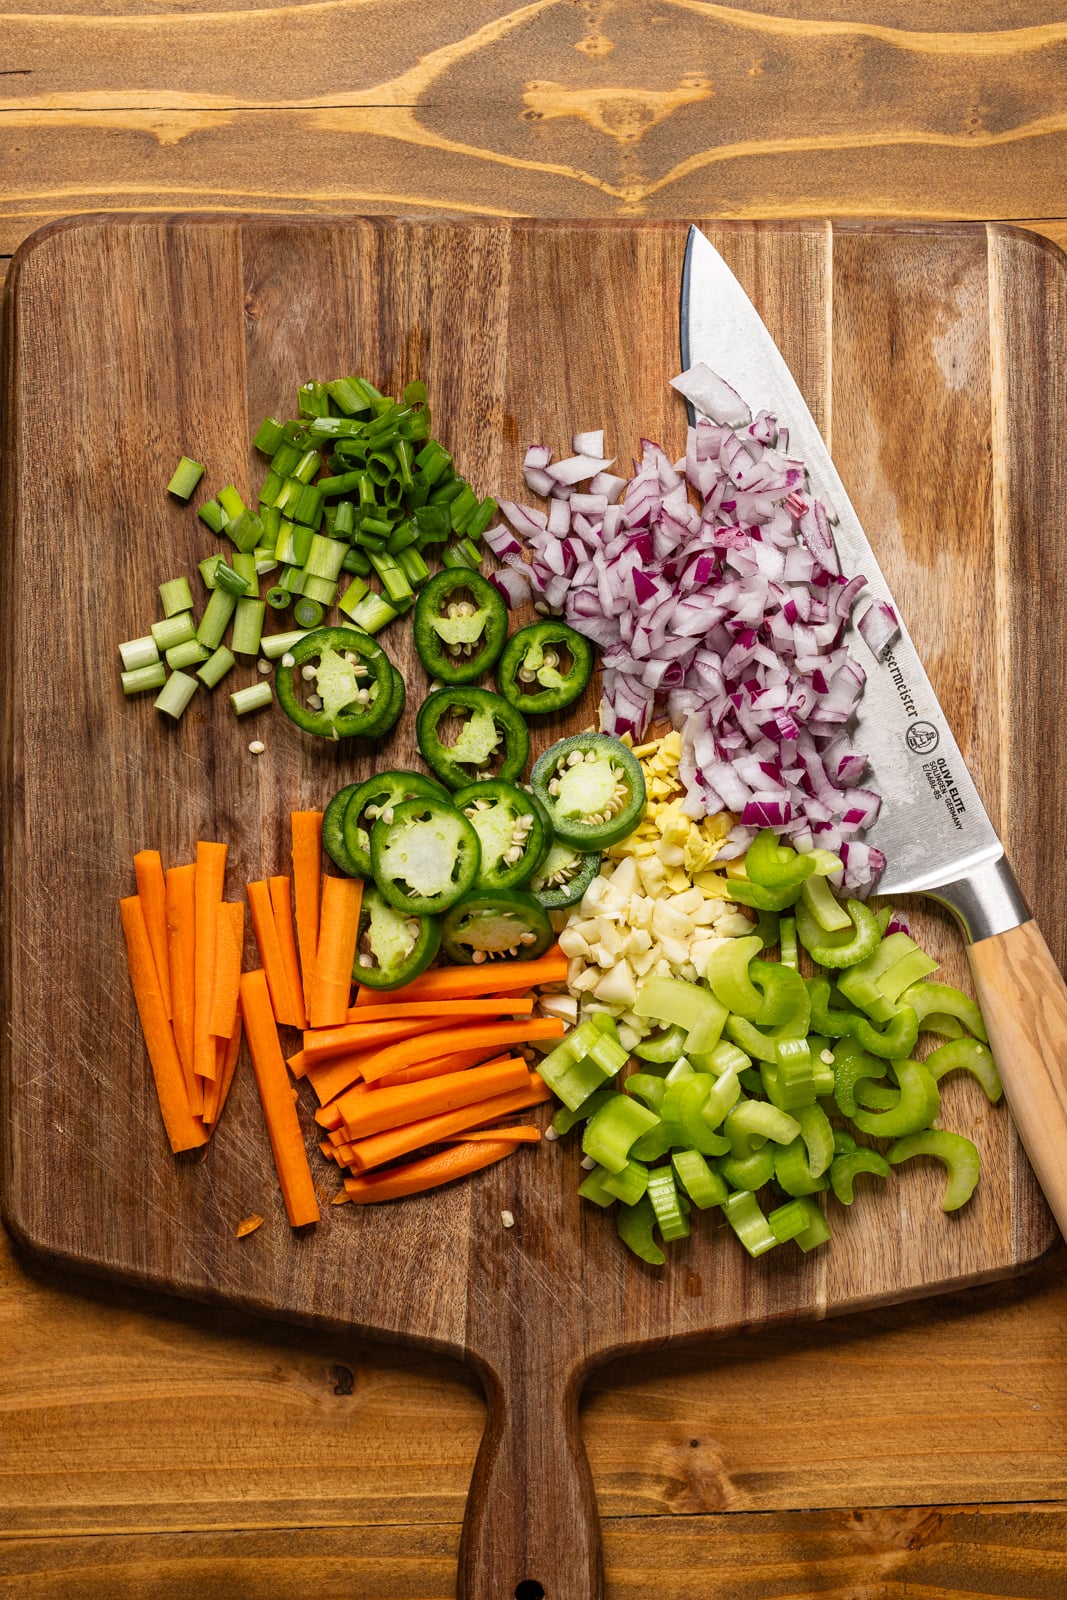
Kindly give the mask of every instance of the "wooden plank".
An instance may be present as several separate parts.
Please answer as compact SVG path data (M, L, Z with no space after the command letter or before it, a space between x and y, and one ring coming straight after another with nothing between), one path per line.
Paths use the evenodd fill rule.
M1015 1600L1061 1600L1067 1580L1067 1510L1041 1505L974 1508L867 1510L729 1516L611 1519L605 1523L606 1600L644 1600L652 1587L665 1600L706 1600L709 1592L734 1600L970 1600L1009 1595ZM194 1591L201 1600L311 1600L325 1591L359 1595L361 1600L452 1600L457 1524L378 1529L284 1530L268 1534L177 1533L151 1538L11 1540L4 1544L0 1594L21 1600L59 1600L75 1591L80 1600L185 1600Z

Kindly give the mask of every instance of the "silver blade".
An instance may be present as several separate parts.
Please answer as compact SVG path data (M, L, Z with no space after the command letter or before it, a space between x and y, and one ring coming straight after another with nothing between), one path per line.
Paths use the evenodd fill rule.
M850 630L850 646L868 675L854 726L854 747L869 755L870 783L885 799L878 819L863 837L884 852L888 862L879 893L927 892L969 876L1004 853L903 621L900 633L878 661L855 630ZM750 300L718 252L696 226L689 229L682 284L681 351L684 369L702 361L732 386L754 412L767 409L789 430L789 454L805 460L812 488L838 517L833 533L842 570L848 577L861 572L868 581L855 610L862 614L865 595L888 601L900 614L814 420L784 360Z

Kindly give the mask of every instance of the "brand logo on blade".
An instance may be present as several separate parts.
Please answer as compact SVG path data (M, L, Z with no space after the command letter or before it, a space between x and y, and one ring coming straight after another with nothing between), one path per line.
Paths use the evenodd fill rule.
M934 751L939 743L939 733L936 727L928 721L918 721L913 723L907 728L906 741L913 753L927 755Z

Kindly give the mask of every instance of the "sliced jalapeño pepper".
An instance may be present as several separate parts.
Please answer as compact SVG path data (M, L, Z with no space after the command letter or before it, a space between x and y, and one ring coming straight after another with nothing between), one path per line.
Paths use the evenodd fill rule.
M420 660L427 673L447 684L471 683L484 674L495 664L505 646L508 620L507 607L499 591L482 575L465 568L444 569L420 590L414 613L414 643Z
M360 630L339 627L315 630L295 642L277 668L275 684L279 704L294 723L308 733L334 739L356 736L375 737L391 727L399 708L394 669L381 646ZM312 693L320 703L317 707L308 702Z
M442 945L448 960L460 964L478 964L498 956L522 959L536 959L552 944L554 934L546 912L534 897L520 890L502 891L479 891L469 894L453 906L444 917Z
M437 953L441 938L440 919L400 912L386 901L373 883L366 883L362 901L354 973L360 984L375 989L393 989L411 982L427 968Z
M490 779L456 792L452 803L467 817L478 836L481 848L481 864L474 885L476 889L507 889L524 885L544 856L550 839L542 811L535 806L530 795L515 785L498 779Z
M386 808L392 816L379 815L370 832L370 860L375 881L384 899L398 910L426 916L443 912L464 896L476 877L480 860L479 838L465 816L447 801L434 795L421 795Z
M518 630L505 645L496 672L498 691L523 715L552 713L565 708L580 696L590 679L594 662L593 648L589 640L562 621L549 619Z
M529 754L529 733L519 713L498 695L475 687L459 686L435 691L423 701L416 718L416 735L419 749L428 766L447 787L456 791L484 778L494 777L513 782L521 775ZM442 723L452 715L462 719L462 725L452 743L444 743L439 732ZM500 761L495 772L493 762Z
M368 855L365 871L349 853L346 846L343 827L344 816L349 799L362 785L351 783L344 786L334 795L325 808L322 821L322 845L329 857L346 875L354 877L369 877L370 873Z
M601 857L599 852L584 853L573 846L554 841L529 883L530 890L546 909L562 909L579 902L600 870Z
M601 850L621 841L637 827L645 813L646 791L640 764L625 745L610 735L586 732L557 742L536 761L531 774L531 786L549 811L557 838L585 851Z
M368 878L372 876L370 849L370 831L378 817L384 814L386 822L391 820L391 808L402 801L422 796L434 796L443 801L448 801L447 791L435 780L420 773L396 770L384 772L359 784L348 785L341 793L347 797L341 814L341 855L336 854L327 839L327 824L334 801L327 808L323 822L324 846L338 864L353 875ZM346 858L353 866L345 867ZM330 827L331 840L335 830Z

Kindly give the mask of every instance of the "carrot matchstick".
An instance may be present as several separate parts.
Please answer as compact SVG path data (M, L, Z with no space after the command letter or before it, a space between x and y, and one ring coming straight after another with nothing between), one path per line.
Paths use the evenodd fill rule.
M243 903L220 901L217 908L215 976L208 1022L209 1032L217 1038L229 1040L233 1032L238 1010L239 986L243 952L245 909Z
M213 1078L216 1074L216 1053L214 1037L210 1031L211 996L214 988L217 908L222 900L227 849L226 843L198 841L196 850L194 984L194 1069L203 1078Z
M523 1061L509 1065L475 1067L429 1080L425 1083L403 1085L360 1093L348 1090L333 1103L340 1111L343 1122L353 1138L361 1138L420 1119L499 1095L530 1088L531 1076Z
M127 948L129 972L167 1137L174 1153L204 1145L209 1135L200 1117L191 1111L182 1070L170 1022L165 1013L158 973L139 895L120 899L120 912Z
M309 1006L311 1028L323 1027L345 1023L348 1009L362 902L363 885L361 879L330 876L323 881L319 932Z
M556 945L539 958L525 961L514 960L477 965L439 968L425 973L405 986L389 991L378 991L362 986L357 996L356 1007L412 1000L453 999L487 996L511 989L521 991L544 983L564 981L567 975L568 959Z
M468 1142L458 1144L409 1164L383 1172L344 1178L345 1197L358 1205L391 1200L426 1191L486 1167L514 1153L517 1147L511 1140Z
M268 883L264 880L246 884L246 889L261 965L268 986L275 1020L279 1025L292 1025L292 1001Z
M318 1221L320 1215L306 1150L290 1082L281 1051L266 977L261 968L242 974L240 986L241 1011L276 1169L290 1223L294 1228Z
M166 870L166 911L168 942L168 962L171 988L173 1032L186 1083L190 1106L194 1113L203 1109L203 1080L196 1075L194 1064L195 921L195 889L196 865L192 863Z
M477 1101L465 1106L419 1119L352 1142L354 1152L348 1163L361 1172L383 1165L428 1145L437 1143L466 1130L525 1109L550 1098L552 1093L538 1077L529 1087Z
M295 811L290 814L291 820L293 879L296 930L301 970L305 1012L310 1004L311 979L314 971L319 926L322 871L322 813L317 811Z
M307 1024L306 1010L296 940L290 889L290 879L286 876L274 876L269 879L269 891L289 996L291 1022L293 1026L303 1029Z
M166 910L166 883L159 850L142 850L135 854L133 860L138 895L141 900L151 947L155 961L167 1018L172 1018L172 1002L169 967Z
M475 1048L484 1045L504 1047L532 1040L562 1037L565 1031L564 1024L557 1018L532 1018L513 1023L493 1022L453 1026L399 1042L369 1053L362 1069L364 1078L370 1082L401 1069L452 1051Z

